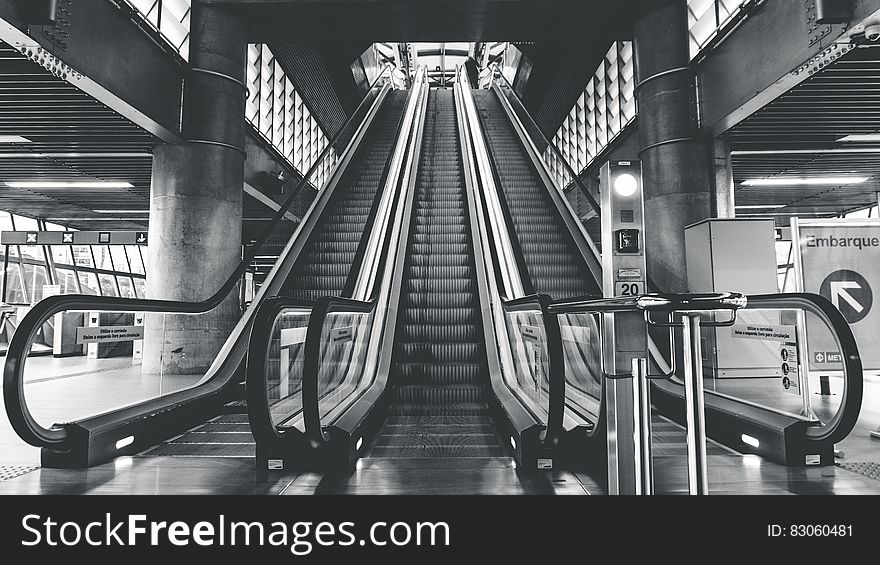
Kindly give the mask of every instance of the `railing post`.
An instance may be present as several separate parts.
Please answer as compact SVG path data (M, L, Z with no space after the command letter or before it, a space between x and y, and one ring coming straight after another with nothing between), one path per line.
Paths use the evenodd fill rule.
M636 465L636 494L647 495L653 495L653 472L651 418L650 391L646 358L633 358L632 363L633 384L634 430Z
M685 402L687 429L687 462L689 495L704 495L708 493L704 397L703 380L700 317L698 313L683 314L683 342L684 364Z

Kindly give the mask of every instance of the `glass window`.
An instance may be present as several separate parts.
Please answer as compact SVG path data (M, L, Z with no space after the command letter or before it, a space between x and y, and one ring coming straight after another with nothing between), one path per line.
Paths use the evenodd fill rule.
M102 274L98 275L102 293L106 296L118 296L118 292L116 284L115 279L112 275Z
M21 276L20 266L16 263L12 263L7 266L6 277L6 293L4 300L10 304L26 304L27 302L23 288L23 282Z
M17 215L13 215L13 219L16 230L21 231L39 231L38 223L36 219Z
M45 262L45 258L42 246L35 246L19 246L21 254L23 258L29 258L41 262Z
M78 272L81 285L81 290L82 294L91 295L100 295L99 286L96 274L91 272Z
M76 275L73 270L57 268L56 271L56 276L57 282L61 288L61 294L75 294L80 293L76 283Z
M110 271L114 270L108 246L92 246L94 257L96 263L95 267L99 269Z
M91 251L89 246L72 246L72 252L76 266L87 267L94 267Z
M145 279L139 278L134 278L134 287L138 298L146 298L146 292Z
M24 279L31 303L34 304L42 299L43 293L43 285L48 284L47 272L45 267L41 265L37 265L23 264L22 266Z
M118 283L120 292L120 296L124 298L135 298L132 280L130 277L122 276L116 276Z
M131 272L135 274L145 274L145 271L139 246L127 246L126 250L129 262L131 266Z
M112 245L114 246L109 246L114 270L118 272L129 273L130 269L125 252L124 246L118 245Z
M70 245L54 245L49 247L53 259L56 264L74 265L72 252Z
M0 231L13 231L14 229L11 216L8 212L0 211Z

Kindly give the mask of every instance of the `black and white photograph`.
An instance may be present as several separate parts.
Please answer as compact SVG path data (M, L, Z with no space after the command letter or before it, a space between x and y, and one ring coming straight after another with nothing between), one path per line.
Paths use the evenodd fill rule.
M588 557L605 535L621 560L642 543L660 544L687 531L705 541L777 547L868 542L880 523L872 497L880 494L880 312L873 295L880 282L880 0L0 0L0 359L3 403L0 426L0 553L101 555L261 555L324 560L489 555L519 560Z

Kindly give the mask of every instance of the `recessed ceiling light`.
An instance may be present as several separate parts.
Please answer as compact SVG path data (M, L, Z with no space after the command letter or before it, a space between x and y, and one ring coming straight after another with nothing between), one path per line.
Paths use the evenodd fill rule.
M787 206L784 204L774 204L770 205L736 205L735 208L738 209L772 209L781 208Z
M49 188L131 188L134 186L128 182L106 181L87 182L75 181L27 181L23 182L16 181L12 182L4 182L5 185L12 188L34 189Z
M32 143L31 140L21 136L15 135L0 135L0 143L7 144Z
M880 142L880 133L874 133L870 134L859 134L849 135L842 138L838 139L839 142Z
M870 177L776 177L774 178L752 179L743 182L742 186L799 186L830 185L859 184L867 181Z

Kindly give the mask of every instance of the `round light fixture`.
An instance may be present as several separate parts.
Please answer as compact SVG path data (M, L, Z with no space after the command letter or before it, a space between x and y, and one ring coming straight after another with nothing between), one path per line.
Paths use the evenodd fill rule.
M638 190L638 181L632 174L624 173L615 178L614 183L614 188L618 195L625 197L630 197Z

